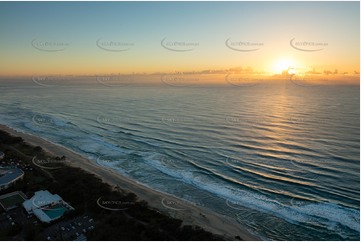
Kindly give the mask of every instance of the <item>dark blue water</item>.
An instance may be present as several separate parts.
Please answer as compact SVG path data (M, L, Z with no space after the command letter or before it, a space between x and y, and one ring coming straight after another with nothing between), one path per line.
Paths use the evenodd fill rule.
M0 84L0 122L22 131L37 135L76 151L102 166L107 166L126 176L157 190L173 194L188 201L233 218L253 232L264 238L288 240L359 240L360 212L360 153L359 86L317 86L307 87L285 82L274 85L201 87L160 85L140 86L72 85L57 87L36 85L32 83Z

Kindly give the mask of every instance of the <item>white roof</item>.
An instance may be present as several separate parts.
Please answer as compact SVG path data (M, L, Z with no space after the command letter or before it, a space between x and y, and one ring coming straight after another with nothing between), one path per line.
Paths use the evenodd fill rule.
M34 207L36 208L40 208L44 206L45 206L62 201L62 199L59 195L55 194L56 195L51 194L49 191L45 190L43 190L35 192L34 196L29 200L31 200Z
M0 185L4 185L9 184L15 181L24 175L24 173L21 169L17 168L6 168L0 167Z
M32 211L32 201L31 200L27 200L23 202L23 206L28 213Z
M40 190L42 191L37 191L32 198L23 202L23 206L28 213L33 212L42 222L46 222L47 223L51 221L53 220L41 209L42 207L56 203L60 203L63 201L61 197L60 196L56 194L54 195L49 192L50 191L44 190Z

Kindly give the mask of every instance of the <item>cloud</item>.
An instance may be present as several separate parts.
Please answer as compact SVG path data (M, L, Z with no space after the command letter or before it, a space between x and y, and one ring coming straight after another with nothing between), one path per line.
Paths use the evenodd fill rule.
M326 75L337 75L338 73L338 69L333 70L335 71L326 70L325 69L323 73Z

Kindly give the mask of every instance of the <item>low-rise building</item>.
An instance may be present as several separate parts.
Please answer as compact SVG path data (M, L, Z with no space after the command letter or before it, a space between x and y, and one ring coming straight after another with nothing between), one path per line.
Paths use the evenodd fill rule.
M21 169L12 167L11 168L7 167L0 167L0 191L9 188L11 185L15 184L18 180L23 178L24 174L24 173Z
M36 191L32 198L23 202L23 206L25 210L26 210L28 214L34 214L41 222L48 223L60 218L69 210L75 210L67 203L57 194L53 195L47 190Z

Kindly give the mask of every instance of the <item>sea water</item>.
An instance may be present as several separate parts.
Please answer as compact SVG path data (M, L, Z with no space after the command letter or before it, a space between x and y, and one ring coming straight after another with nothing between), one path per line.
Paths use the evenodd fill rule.
M36 135L71 149L101 166L107 166L127 177L154 189L172 194L190 203L205 207L223 215L233 218L252 232L265 239L282 240L360 240L360 234L360 153L359 86L304 86L282 81L278 84L211 86L137 85L112 86L96 84L39 85L38 82L25 82L0 83L0 122L21 131Z

